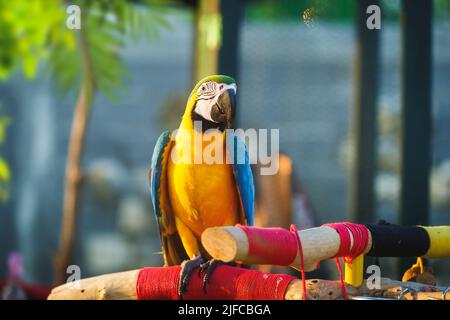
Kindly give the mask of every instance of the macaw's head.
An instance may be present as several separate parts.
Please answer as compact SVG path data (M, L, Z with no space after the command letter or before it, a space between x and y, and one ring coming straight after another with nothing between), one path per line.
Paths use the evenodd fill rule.
M214 128L218 129L222 131L232 126L236 105L236 97L237 87L234 79L230 77L222 75L213 75L203 79L195 86L190 95L187 106L186 112L192 122L197 121L201 121L203 131Z

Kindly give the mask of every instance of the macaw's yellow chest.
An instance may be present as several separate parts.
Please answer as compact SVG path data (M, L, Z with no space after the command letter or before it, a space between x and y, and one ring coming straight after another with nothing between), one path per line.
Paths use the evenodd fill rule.
M203 163L198 164L188 163L190 161L174 161L170 156L168 160L168 191L172 208L176 217L182 221L198 238L207 227L233 225L239 223L240 211L240 202L231 165L225 163L225 150L223 153L223 161L220 163L209 164ZM186 148L192 148L191 145L176 141L173 152L180 154L186 152Z

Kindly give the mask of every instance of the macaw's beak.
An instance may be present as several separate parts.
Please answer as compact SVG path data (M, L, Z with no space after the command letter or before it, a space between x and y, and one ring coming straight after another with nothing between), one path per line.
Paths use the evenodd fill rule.
M221 123L226 123L227 128L231 128L234 117L236 105L236 95L234 89L228 89L221 94L216 102L211 109L211 119L216 122Z

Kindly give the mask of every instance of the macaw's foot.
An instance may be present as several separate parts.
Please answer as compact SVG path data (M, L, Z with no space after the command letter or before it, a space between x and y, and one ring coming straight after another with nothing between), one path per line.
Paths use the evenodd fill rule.
M214 271L218 266L223 265L230 265L235 266L235 263L226 263L220 260L212 259L202 263L200 266L200 271L201 273L205 273L202 283L204 292L207 293L207 286Z
M182 300L183 296L186 291L189 280L192 273L194 269L199 268L199 273L200 275L201 266L204 262L205 260L200 256L198 256L191 260L182 261L184 262L181 264L181 268L179 281L178 288L178 295L180 300Z

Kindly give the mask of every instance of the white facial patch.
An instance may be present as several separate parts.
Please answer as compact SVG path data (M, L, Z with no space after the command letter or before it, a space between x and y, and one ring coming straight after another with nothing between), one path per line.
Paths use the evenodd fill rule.
M209 81L200 86L197 92L198 97L195 108L194 107L194 112L203 117L205 119L217 123L217 121L214 121L211 117L211 112L212 108L219 98L221 94L230 89L234 90L235 95L237 91L237 87L235 83L230 84L220 83Z

